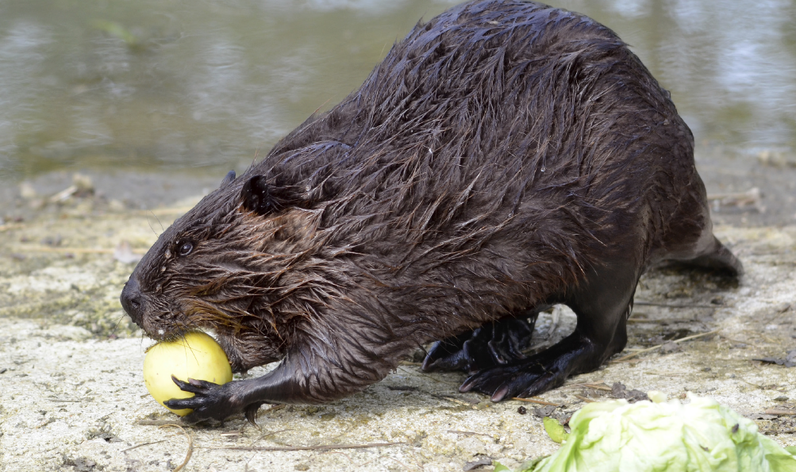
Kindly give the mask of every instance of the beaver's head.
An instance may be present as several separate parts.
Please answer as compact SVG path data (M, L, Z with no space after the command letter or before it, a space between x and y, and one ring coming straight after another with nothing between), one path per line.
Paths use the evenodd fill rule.
M288 343L310 314L313 295L307 293L307 270L323 237L318 230L322 209L312 207L307 189L278 184L262 175L236 177L232 171L218 188L163 232L135 269L121 294L121 302L126 312L150 336L159 340L179 337L190 330L207 329L215 331L236 372L283 358Z

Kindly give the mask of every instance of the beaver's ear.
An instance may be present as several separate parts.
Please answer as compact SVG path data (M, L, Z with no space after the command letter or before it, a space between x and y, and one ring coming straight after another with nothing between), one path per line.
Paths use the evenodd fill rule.
M266 181L266 176L258 175L249 179L243 186L241 192L241 203L244 209L251 211L264 216L275 213L285 208L293 206L303 206L304 200L296 193L294 188L285 186L269 185Z
M219 188L223 188L235 180L236 176L236 174L234 170L230 170L226 175L222 181L219 187Z

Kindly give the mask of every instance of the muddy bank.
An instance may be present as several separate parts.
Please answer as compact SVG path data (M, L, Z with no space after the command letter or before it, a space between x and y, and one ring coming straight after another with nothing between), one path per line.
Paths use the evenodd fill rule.
M84 185L69 179L59 187L15 188L14 207L7 210L0 225L0 471L173 470L192 452L186 470L400 470L461 471L467 462L497 460L514 467L524 459L554 452L558 448L543 431L541 416L567 417L589 398L611 398L614 383L642 391L660 390L675 398L689 391L713 397L756 421L760 428L783 445L796 445L796 369L752 360L760 358L784 358L796 345L796 225L744 227L738 224L718 226L717 233L743 261L748 272L738 285L699 272L659 269L645 276L637 292L628 348L601 371L572 378L565 386L540 397L558 408L514 400L496 404L477 394L458 394L462 374L423 374L411 358L385 380L348 399L324 406L262 407L258 416L259 429L236 417L215 428L164 426L179 421L148 397L141 374L144 351L151 344L122 312L117 297L139 254L143 254L163 228L198 199L164 189L144 211L121 185L104 187L95 179ZM574 327L574 316L563 309L542 315L536 333L538 345L550 345ZM718 221L734 219L732 211ZM213 187L211 181L192 188Z

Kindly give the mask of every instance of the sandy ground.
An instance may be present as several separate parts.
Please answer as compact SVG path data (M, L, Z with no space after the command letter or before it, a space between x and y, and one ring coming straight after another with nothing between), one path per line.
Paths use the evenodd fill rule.
M239 416L214 427L180 426L180 421L147 396L141 371L145 349L151 344L122 312L117 295L135 264L133 260L153 243L159 231L193 203L175 200L170 208L139 211L122 201L74 189L54 198L23 188L17 217L0 222L0 471L172 471L190 457L184 470L236 471L305 470L382 470L463 471L467 462L496 460L515 468L525 459L551 453L558 448L543 431L541 415L566 418L590 398L611 398L610 386L618 382L630 389L662 391L675 398L691 392L715 398L758 423L759 429L784 445L796 445L796 369L754 361L762 357L784 358L796 343L796 226L717 227L717 233L743 260L748 272L739 284L694 271L657 270L644 277L638 291L627 350L621 355L639 353L631 359L615 359L600 371L571 378L565 386L540 397L560 407L544 410L542 405L517 401L494 404L478 394L459 394L463 374L423 374L410 359L383 381L348 399L324 406L262 407L255 427ZM575 319L564 309L543 315L536 330L540 344L550 344L571 330ZM711 334L676 343L667 342L706 332ZM662 345L648 352L636 351Z

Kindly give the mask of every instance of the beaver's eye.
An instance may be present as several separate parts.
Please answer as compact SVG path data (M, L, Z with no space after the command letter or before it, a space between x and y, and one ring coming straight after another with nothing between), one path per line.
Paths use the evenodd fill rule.
M191 253L194 247L192 242L188 241L186 241L178 243L178 251L177 251L179 256L186 256Z

